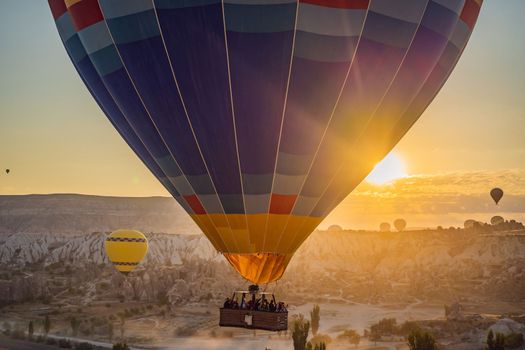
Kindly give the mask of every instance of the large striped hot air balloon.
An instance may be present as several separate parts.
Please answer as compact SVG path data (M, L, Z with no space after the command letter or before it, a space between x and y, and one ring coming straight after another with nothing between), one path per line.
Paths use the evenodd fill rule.
M93 96L117 130L145 164L196 222L217 250L221 252L243 277L255 283L264 283L279 280L294 252L330 211L353 190L371 170L393 147L419 117L441 88L457 62L468 40L479 13L482 0L78 0L49 0L53 16L69 56Z

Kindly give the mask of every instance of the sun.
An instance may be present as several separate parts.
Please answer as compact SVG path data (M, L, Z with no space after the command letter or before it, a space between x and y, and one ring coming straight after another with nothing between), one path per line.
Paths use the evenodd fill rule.
M365 180L370 183L380 185L391 182L394 180L408 176L407 175L405 165L403 161L397 154L393 153L389 153L384 159L377 164Z

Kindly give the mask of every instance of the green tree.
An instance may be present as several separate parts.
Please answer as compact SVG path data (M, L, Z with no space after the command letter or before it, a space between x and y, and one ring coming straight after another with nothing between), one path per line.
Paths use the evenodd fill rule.
M124 342L122 343L117 343L113 345L112 350L128 350L130 349L128 345Z
M318 344L312 345L311 341L310 343L309 341L306 346L306 350L326 350L327 348L326 343L322 342Z
M436 342L434 338L431 334L427 332L423 332L419 330L413 330L408 337L408 345L410 350L437 350L437 346Z
M109 321L108 322L108 338L110 342L112 341L114 334L114 330L113 323Z
M393 335L398 333L399 329L397 325L397 322L395 318L383 318L377 323L372 325L371 328L371 332L375 332L379 334L380 336L385 335Z
M306 348L307 340L310 326L310 322L304 320L303 315L299 315L299 317L294 321L293 326L293 330L292 335L294 350L305 350Z
M517 333L513 332L505 336L504 344L506 348L510 349L514 349L518 348L523 345L524 341L524 338L522 333Z
M318 329L319 331L320 317L320 306L316 304L315 306L314 304L312 311L310 312L311 320L311 328L313 335L317 335Z
M498 332L497 331L495 335L492 330L489 330L486 341L487 345L486 349L489 350L504 350L505 348L505 338L503 334Z
M51 329L51 321L48 315L46 315L44 319L44 325L43 323L44 329L44 333L45 337L47 337Z
M80 324L79 320L74 316L73 315L70 319L70 324L73 336L77 336L78 332L78 331Z
M120 338L123 339L124 337L125 329L125 325L126 319L124 315L121 315L120 318Z
M377 330L373 329L372 328L369 334L369 338L371 342L372 340L375 344L378 343L376 342L381 340L381 335Z
M407 338L410 333L416 330L421 330L417 323L413 321L405 321L399 328L398 333L406 338Z
M75 350L93 350L94 348L95 347L91 344L86 342L81 342L83 343L80 343L75 346Z
M33 336L34 330L34 325L32 320L30 320L28 326L28 337L30 340Z
M487 345L487 350L493 350L495 345L494 334L492 330L489 330L486 341Z

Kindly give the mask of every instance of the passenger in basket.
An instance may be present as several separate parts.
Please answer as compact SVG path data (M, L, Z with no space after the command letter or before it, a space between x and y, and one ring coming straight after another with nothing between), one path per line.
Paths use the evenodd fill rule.
M227 298L226 299L223 306L225 308L231 308L231 301L229 297Z
M274 312L275 312L277 307L275 302L276 301L272 300L271 301L269 304L269 311Z

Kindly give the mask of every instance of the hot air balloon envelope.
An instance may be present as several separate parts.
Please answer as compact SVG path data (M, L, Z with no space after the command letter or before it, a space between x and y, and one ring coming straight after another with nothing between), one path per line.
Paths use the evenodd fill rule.
M493 216L490 221L492 225L496 226L504 222L504 218L500 216Z
M148 249L148 243L146 237L141 232L133 230L127 230L121 229L113 232L105 239L105 248L107 256L117 270L122 273L126 274L134 270L144 258Z
M391 225L388 223L385 222L380 224L379 228L381 232L390 232L391 228Z
M257 1L225 0L48 0L63 43L75 67L95 99L117 130L139 157L199 226L217 250L221 252L241 275L254 283L266 283L280 279L295 251L324 218L355 188L413 125L443 85L456 64L470 36L483 0L328 0L263 0Z
M498 188L494 188L490 191L490 195L496 204L497 205L503 196L504 193L502 189Z
M406 221L403 219L396 219L394 222L394 227L399 231L403 231L405 229L406 225Z

